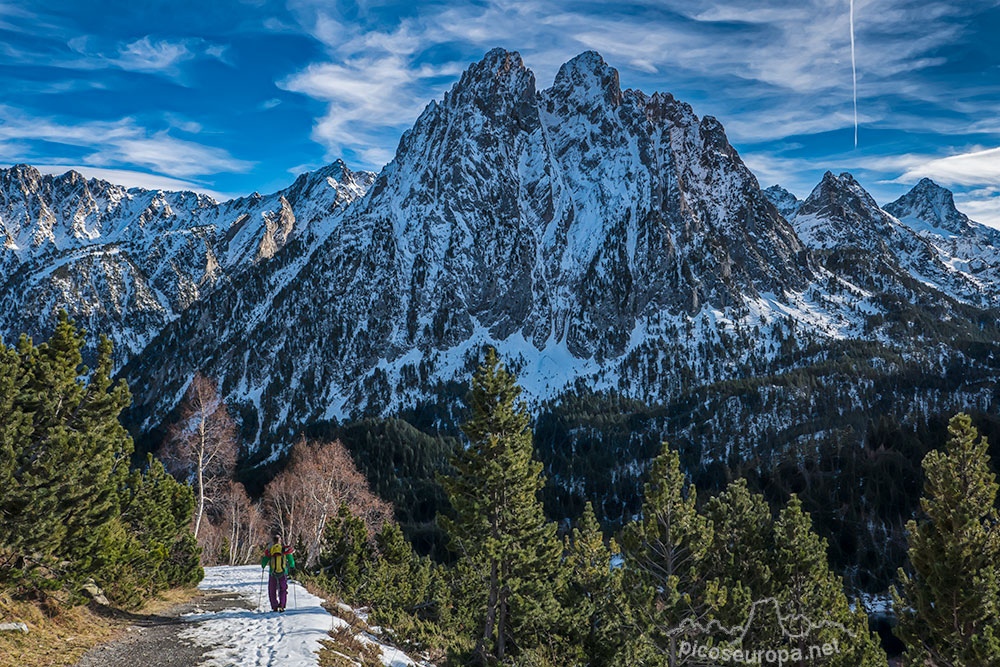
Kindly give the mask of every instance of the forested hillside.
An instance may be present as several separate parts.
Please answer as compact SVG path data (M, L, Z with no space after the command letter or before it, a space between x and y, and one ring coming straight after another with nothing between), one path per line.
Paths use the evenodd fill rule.
M133 442L118 419L131 400L124 381L112 382L112 345L102 337L93 369L82 365L83 336L63 312L51 339L37 346L24 336L14 345L0 343L0 520L0 593L70 603L80 600L85 583L97 584L112 602L131 607L167 587L193 584L201 579L200 552L190 528L194 502L190 488L166 473L161 463L150 457L132 464Z
M988 639L999 629L992 605L1000 597L994 448L986 436L1000 436L1000 421L986 415L928 419L912 427L888 417L864 426L864 447L837 447L835 438L776 462L707 460L689 442L678 447L659 440L676 416L612 394L578 392L532 416L513 374L489 348L462 397L453 435L430 435L401 418L318 425L253 497L236 478L249 450L213 381L196 377L157 452L166 463L136 456L118 416L130 399L126 385L110 381L111 349L105 339L93 370L81 365L83 338L64 314L51 340L36 346L27 339L0 349L3 466L0 507L7 530L0 542L2 595L72 604L102 591L113 603L133 607L164 588L199 581L202 563L253 563L273 532L295 545L301 575L326 594L368 609L366 626L378 627L381 640L441 664L680 665L710 649L717 656L771 651L813 665L809 650L823 651L823 665L887 665L864 591L892 592L897 635L910 665L935 656L954 656L959 664L994 664L1000 653ZM347 636L333 635L329 656L352 650ZM954 554L946 573L937 566L942 554Z
M1000 628L991 608L996 595L997 488L988 443L964 413L911 434L889 422L873 425L864 455L826 470L812 470L817 482L796 488L796 481L739 476L704 485L683 470L681 454L667 443L659 446L635 496L636 512L615 530L603 532L589 501L571 522L548 519L542 498L553 490L533 442L538 442L514 378L490 350L474 377L460 429L468 445L454 453L439 480L448 498L438 517L447 542L446 558L433 561L417 556L396 528L385 528L366 540L364 522L344 509L328 527L316 582L347 600L371 606L370 621L391 629L392 640L445 664L608 665L663 665L704 664L694 658L767 661L768 650L789 664L886 665L886 655L866 613L873 610L851 592L833 564L844 550L819 534L829 522L805 508L825 495L827 510L848 490L825 473L857 474L871 491L892 481L884 467L887 455L908 455L913 462L901 487L914 501L889 500L907 526L897 555L901 567L885 576L899 588L892 590L899 637L905 641L907 665L927 664L928 656L945 656L956 664L994 664L1000 653L990 639ZM940 570L938 554L953 554L948 571ZM877 564L888 571L883 552Z

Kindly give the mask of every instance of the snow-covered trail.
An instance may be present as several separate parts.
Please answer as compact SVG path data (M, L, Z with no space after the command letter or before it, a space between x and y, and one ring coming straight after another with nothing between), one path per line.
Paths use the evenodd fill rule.
M235 607L217 612L191 613L183 618L192 625L180 634L180 638L209 648L200 665L224 667L311 667L318 664L319 639L326 638L335 618L321 606L323 599L309 593L299 584L289 583L287 610L281 614L270 611L265 579L259 606L253 609ZM257 565L208 567L199 588L206 590L219 590L237 593L252 605L256 605L261 584L261 568Z

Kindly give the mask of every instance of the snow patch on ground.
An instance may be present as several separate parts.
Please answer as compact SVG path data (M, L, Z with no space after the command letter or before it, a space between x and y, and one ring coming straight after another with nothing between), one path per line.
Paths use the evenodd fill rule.
M211 648L201 664L205 666L232 667L266 667L272 665L287 667L309 667L317 665L317 652L320 648L320 640L326 637L335 619L321 606L324 600L309 593L298 583L290 583L288 593L288 610L282 614L270 611L266 589L259 597L260 603L255 609L233 608L213 613L195 613L184 616L192 626L181 633L181 638ZM261 587L261 568L257 565L208 567L199 588L235 592L256 605Z
M199 585L200 589L233 592L255 605L253 609L235 607L217 612L197 612L185 615L184 620L191 625L179 635L183 639L210 649L201 663L201 667L312 667L318 664L320 640L327 638L331 628L349 625L346 620L331 615L323 606L324 600L308 592L299 583L291 582L288 589L287 610L283 613L271 612L266 589L266 577L262 586L261 568L256 565L241 566L222 566L205 568L205 577ZM420 665L402 651L386 644L370 633L362 632L356 636L361 643L374 645L380 650L382 663L388 667L407 667ZM341 605L361 618L366 618L365 612Z

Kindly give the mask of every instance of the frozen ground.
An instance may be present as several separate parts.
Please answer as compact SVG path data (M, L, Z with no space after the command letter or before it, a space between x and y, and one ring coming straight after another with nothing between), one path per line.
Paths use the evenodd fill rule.
M76 667L310 667L317 666L321 639L328 638L330 628L349 625L346 621L333 615L321 606L324 600L307 592L301 585L293 583L289 586L287 610L281 614L270 611L266 589L261 591L261 568L252 565L209 567L199 587L202 593L193 600L155 615L130 615L132 623L118 640L93 648ZM357 641L378 647L382 663L388 667L424 666L428 663L414 661L402 651L383 643L365 627L354 630ZM365 611L344 606L360 619L367 619Z
M288 609L282 614L270 611L265 582L261 595L261 567L255 565L206 568L205 577L198 588L236 593L255 606L250 609L238 607L212 612L197 610L184 616L191 626L180 633L180 638L208 648L201 665L224 667L266 667L272 665L287 667L303 667L316 665L320 639L326 637L334 621L333 616L322 607L322 599L309 593L297 583L290 583L288 593Z
M262 590L261 568L255 565L230 567L226 566L206 568L205 578L198 587L204 590L235 594L247 604L215 611L196 609L182 618L191 625L180 632L179 639L206 648L199 665L207 667L310 667L318 664L317 652L320 648L320 640L328 637L328 632L335 625L348 625L345 621L332 615L322 607L323 600L307 591L298 583L290 583L285 613L272 612L267 598L266 579ZM384 644L366 631L356 636L362 643L373 644L380 650L383 664L389 667L406 667L417 664L401 651ZM360 610L353 610L360 618L366 615Z

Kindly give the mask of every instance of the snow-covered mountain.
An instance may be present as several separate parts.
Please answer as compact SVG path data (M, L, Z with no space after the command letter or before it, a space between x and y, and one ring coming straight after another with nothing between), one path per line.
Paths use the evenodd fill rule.
M310 246L295 243L193 306L169 326L124 370L136 397L138 419L149 428L165 417L195 369L217 377L262 440L282 440L304 423L332 417L385 413L435 399L450 380L464 381L483 344L494 345L513 362L532 400L557 396L580 380L593 389L612 389L646 401L669 402L699 386L776 372L790 359L788 346L873 338L912 358L927 341L896 326L901 304L921 304L944 319L957 317L960 304L985 304L989 290L942 259L931 243L881 209L850 175L827 175L805 202L761 189L714 118L699 116L669 94L620 89L617 72L591 51L562 66L552 86L541 91L518 54L497 49L469 68L442 100L430 103L401 140L394 159L324 240Z
M962 302L980 306L996 307L1000 301L1000 283L995 272L997 255L992 230L972 222L954 208L951 193L925 179L900 199L882 209L850 173L842 173L839 177L827 172L809 196L792 209L789 219L803 243L813 249L827 266L878 292L893 291L913 299L928 298L921 286L926 286Z
M957 210L952 193L928 178L923 178L908 192L896 200L886 205L884 209L915 231L922 234L938 236L946 238L958 236L972 238L978 237L995 244L1000 240L1000 232L970 220L966 215Z
M6 339L21 332L43 337L53 326L55 312L64 308L89 331L108 334L115 343L119 363L142 350L155 334L187 307L243 268L268 259L294 236L321 237L327 235L346 205L363 194L375 176L368 172L352 172L339 162L314 172L303 174L289 188L268 196L253 195L219 204L207 196L189 192L152 191L118 186L71 171L59 176L43 175L30 166L20 165L0 170L0 227L4 243L0 253L0 330Z
M253 401L261 423L279 429L295 421L384 409L418 399L424 385L466 373L466 354L489 342L524 360L526 385L537 395L557 391L575 378L596 373L617 386L619 360L645 341L674 337L674 329L695 314L747 309L781 293L802 291L814 277L808 256L791 228L765 196L713 117L698 118L690 107L668 95L620 89L617 72L591 51L562 66L552 86L541 92L518 54L496 49L470 68L441 101L431 103L401 140L395 158L307 262L287 251L281 267L269 264L255 271L253 289L233 289L209 298L165 330L127 372L139 402L155 421L195 368L222 377L233 398ZM167 393L147 380L169 378Z
M495 345L515 368L530 400L555 399L569 392L609 390L692 418L669 427L671 441L699 441L703 457L724 456L769 442L830 432L831 415L866 414L877 402L898 399L901 417L951 401L987 407L993 399L997 280L996 237L957 212L948 193L927 181L883 210L850 174L827 174L803 202L776 185L764 191L730 144L720 123L667 94L620 89L617 72L592 51L566 62L550 87L541 90L517 53L496 49L471 66L443 99L431 102L401 139L394 158L377 176L336 164L301 176L286 190L219 203L195 194L129 190L72 174L45 178L26 166L0 171L0 216L6 236L0 332L43 332L63 306L93 332L108 332L116 340L135 402L132 416L139 428L154 428L168 416L195 370L216 377L242 419L246 436L279 445L305 425L325 419L388 414L417 405L430 405L445 420L483 345ZM937 377L947 368L951 376L980 378L959 393L931 383L884 393L888 377ZM823 376L824 396L812 396L797 387L804 373ZM824 413L805 428L802 410Z
M971 220L964 214L957 210L952 193L929 179L925 178L920 181L906 194L885 206L885 210L930 243L949 266L966 274L978 285L981 291L995 295L1000 287L1000 231Z

